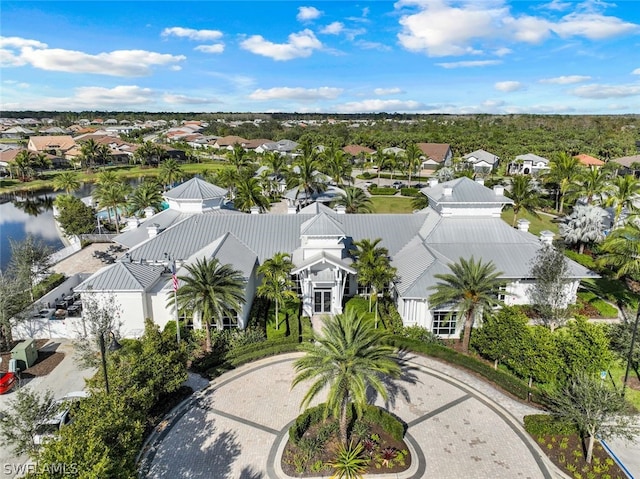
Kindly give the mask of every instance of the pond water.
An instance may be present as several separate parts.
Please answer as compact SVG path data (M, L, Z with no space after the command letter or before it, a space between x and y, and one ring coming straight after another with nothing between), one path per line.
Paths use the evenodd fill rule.
M0 204L0 270L5 271L11 259L11 241L22 241L29 235L44 242L55 251L64 247L55 224L52 208L54 198L63 192L55 192L49 188L25 194L16 195L15 200ZM73 195L80 198L90 196L95 186L91 183L86 183ZM140 180L128 180L133 187L138 184Z

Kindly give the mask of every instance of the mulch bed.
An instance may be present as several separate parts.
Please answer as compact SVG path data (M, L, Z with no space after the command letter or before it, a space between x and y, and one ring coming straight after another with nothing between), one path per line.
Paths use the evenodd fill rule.
M28 379L36 377L46 376L57 367L60 362L64 359L65 354L61 352L49 351L43 351L40 349L50 342L46 339L38 339L36 342L36 347L38 350L38 358L35 364L21 372L22 379ZM2 352L0 355L1 360L0 365L0 372L7 372L11 356L11 352ZM21 341L13 341L12 348L20 342Z
M598 441L594 444L592 463L588 465L585 460L585 445L577 434L567 436L559 435L547 435L534 438L554 464L571 477L578 477L596 479L627 479L626 475Z
M292 477L315 477L333 472L333 468L325 465L336 460L336 452L339 446L339 438L330 438L308 462L303 472L296 468L294 457L300 454L301 450L289 440L286 445L281 460L281 467L286 474ZM405 442L396 440L376 424L370 424L369 429L369 435L378 435L380 439L377 453L385 448L393 448L398 451L406 451L407 455L404 459L404 465L393 463L389 466L381 464L380 460L371 459L365 474L388 474L392 476L400 472L408 470L411 466L412 459ZM310 427L303 437L313 437L322 424L322 423ZM310 469L314 464L318 467L324 465L319 471ZM362 457L374 456L363 450Z

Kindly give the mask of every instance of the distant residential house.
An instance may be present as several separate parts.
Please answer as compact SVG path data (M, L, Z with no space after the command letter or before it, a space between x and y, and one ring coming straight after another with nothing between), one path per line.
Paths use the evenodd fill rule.
M72 132L71 131L66 129L63 129L59 127L52 127L48 128L39 130L40 135L67 135Z
M106 125L117 125L118 123L117 119L111 118L104 121L105 126Z
M298 143L291 140L285 139L274 142L265 143L261 145L255 149L256 153L275 152L279 153L282 155L293 155L297 149L299 145Z
M500 159L497 155L488 152L482 149L480 149L463 156L463 161L477 172L490 172L497 166Z
M640 154L634 155L617 158L610 161L617 163L622 169L623 174L633 174L636 176L640 176Z
M382 150L383 154L388 155L401 156L405 154L406 150L398 147L389 147Z
M27 147L30 151L46 153L64 158L68 151L77 146L75 140L69 135L60 135L58 136L31 136L27 145Z
M242 146L250 140L248 140L238 136L226 136L218 138L213 145L214 148L221 149L233 150L234 146L237 144Z
M358 161L363 159L368 156L372 155L376 151L368 147L359 145L352 145L354 144L343 147L343 151L353 160Z
M34 134L35 132L32 130L25 128L21 126L16 126L7 129L1 132L0 134L2 138L13 139L22 139Z
M550 161L546 158L530 153L522 155L516 156L513 162L510 163L509 168L509 174L523 174L528 175L530 174L535 175L550 169L549 165Z
M433 143L417 143L418 148L420 149L423 155L421 165L421 169L434 169L440 167L441 165L450 166L453 155L451 148L449 144Z
M243 145L244 149L248 151L251 150L257 151L256 150L263 145L268 143L272 143L273 141L269 139L253 139L251 140L247 140Z
M580 154L575 156L583 166L590 167L594 167L598 168L604 166L605 162L589 155L585 154Z
M22 151L25 149L22 148L8 148L0 151L0 171L7 173L9 173L11 164L15 161L15 157Z

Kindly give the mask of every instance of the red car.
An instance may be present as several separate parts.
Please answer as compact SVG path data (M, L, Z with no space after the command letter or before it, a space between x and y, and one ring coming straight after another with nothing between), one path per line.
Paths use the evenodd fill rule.
M16 374L11 372L1 373L0 371L0 395L5 393L12 389L12 387L16 384L17 380Z

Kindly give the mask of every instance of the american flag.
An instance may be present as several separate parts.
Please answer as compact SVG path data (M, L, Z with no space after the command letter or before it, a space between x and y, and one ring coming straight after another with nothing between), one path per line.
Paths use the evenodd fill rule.
M175 262L172 262L172 267L171 267L173 286L173 290L176 291L178 290L178 279L176 273L176 269Z

